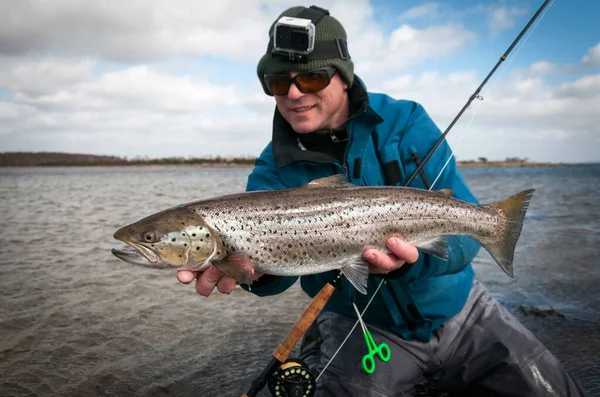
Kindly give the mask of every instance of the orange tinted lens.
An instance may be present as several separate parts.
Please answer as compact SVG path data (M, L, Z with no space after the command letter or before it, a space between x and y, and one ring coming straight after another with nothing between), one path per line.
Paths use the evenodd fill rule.
M329 83L329 79L328 74L326 70L319 70L317 71L307 72L299 74L295 77L299 87L299 90L303 93L313 93L321 90L325 88Z
M265 78L265 82L267 87L273 95L287 95L289 90L290 82L290 77L283 75L266 75Z

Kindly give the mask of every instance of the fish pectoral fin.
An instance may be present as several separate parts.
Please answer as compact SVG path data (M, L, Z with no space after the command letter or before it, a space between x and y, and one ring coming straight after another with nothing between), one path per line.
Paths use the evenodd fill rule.
M448 236L434 236L425 238L412 242L417 248L426 253L434 256L440 259L444 260L448 260L449 253L448 248Z
M229 254L225 257L221 259L212 261L212 264L226 275L234 279L241 284L252 284L254 274L254 270L251 259L247 253L242 251L236 251Z
M342 268L341 271L351 284L361 293L366 295L368 290L366 290L369 273L368 262L361 260L350 264Z

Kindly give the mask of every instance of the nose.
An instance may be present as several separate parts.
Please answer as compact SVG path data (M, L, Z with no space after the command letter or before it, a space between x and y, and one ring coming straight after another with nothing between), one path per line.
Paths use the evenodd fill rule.
M301 92L300 91L296 85L297 84L292 83L288 91L288 98L295 100L296 100L305 95Z

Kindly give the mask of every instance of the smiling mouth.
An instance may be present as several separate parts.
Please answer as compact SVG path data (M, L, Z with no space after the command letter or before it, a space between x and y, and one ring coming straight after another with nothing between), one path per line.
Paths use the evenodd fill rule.
M310 106L298 108L290 109L295 113L304 113L316 107L316 105L311 105L313 106Z

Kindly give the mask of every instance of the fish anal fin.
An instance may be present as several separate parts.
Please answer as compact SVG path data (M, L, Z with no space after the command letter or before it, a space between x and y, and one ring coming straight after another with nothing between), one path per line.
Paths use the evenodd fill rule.
M369 273L369 267L367 262L363 260L359 260L349 264L341 269L341 271L351 284L362 294L367 294L367 285Z
M424 252L431 255L443 260L448 260L449 251L448 250L448 236L431 236L423 238L410 242L413 244L419 249Z
M337 187L354 186L348 182L344 174L336 174L331 176L316 179L305 185L312 188L317 187Z
M226 275L234 279L241 284L252 284L254 273L254 269L251 264L252 262L248 254L243 251L233 251L225 257L221 259L213 261L212 264Z

